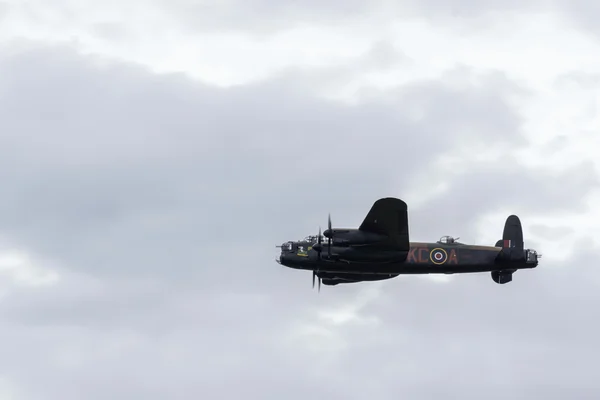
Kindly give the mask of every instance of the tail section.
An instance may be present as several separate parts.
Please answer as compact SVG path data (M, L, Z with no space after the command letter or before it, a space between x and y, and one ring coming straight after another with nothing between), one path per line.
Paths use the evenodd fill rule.
M521 251L524 249L523 232L521 223L519 218L515 215L510 215L507 219L505 223L503 234L503 248L517 249Z
M511 215L507 219L505 223L502 240L497 241L495 246L503 248L499 256L499 260L515 262L518 261L525 261L525 256L522 225L519 218L515 215Z
M501 247L502 249L497 258L500 268L503 264L507 264L505 268L491 272L492 279L499 284L503 284L512 281L512 275L517 269L510 268L510 264L524 262L526 261L526 254L524 248L523 232L520 220L517 215L510 215L505 222L502 239L496 242L496 247Z

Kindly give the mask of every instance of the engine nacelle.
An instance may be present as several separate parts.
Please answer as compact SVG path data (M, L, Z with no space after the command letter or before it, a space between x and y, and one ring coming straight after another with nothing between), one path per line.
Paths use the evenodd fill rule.
M362 231L357 229L333 229L333 231L327 230L322 234L327 238L332 238L332 245L343 246L377 243L388 239L387 235L382 235L375 233Z

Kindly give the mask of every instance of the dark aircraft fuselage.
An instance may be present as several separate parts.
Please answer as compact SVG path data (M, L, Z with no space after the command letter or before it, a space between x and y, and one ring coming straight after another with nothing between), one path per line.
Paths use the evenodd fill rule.
M402 274L443 274L489 272L496 283L503 284L512 281L512 274L518 270L536 268L539 256L535 250L524 248L523 232L520 220L516 215L510 215L506 220L501 240L498 240L494 246L471 245L458 242L450 236L444 236L439 241L431 243L409 241L409 231L407 205L403 200L391 197L376 200L358 228L346 229L332 228L330 218L328 222L328 228L322 235L310 236L300 241L289 241L281 245L281 253L278 262L289 268L313 271L313 284L316 276L325 284L332 285L343 283L389 279Z
M502 251L502 247L470 245L455 243L450 244L438 243L411 242L409 252L380 251L375 253L372 249L363 252L358 248L352 248L332 247L332 253L341 253L341 255L330 260L324 259L319 260L317 252L312 249L314 242L305 240L297 242L289 242L283 245L279 261L283 265L294 269L315 270L322 272L339 273L378 274L386 275L393 274L412 274L485 272L497 270L501 267L503 261L500 255ZM511 263L511 269L533 268L537 266L537 259L534 263L527 255L523 262L518 264ZM352 253L352 261L343 258L344 251Z

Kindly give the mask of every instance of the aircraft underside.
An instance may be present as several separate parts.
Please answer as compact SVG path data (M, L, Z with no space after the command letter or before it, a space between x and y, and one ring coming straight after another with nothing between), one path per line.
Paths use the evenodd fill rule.
M503 269L502 265L493 263L475 264L468 264L464 262L459 264L449 264L437 265L430 263L422 263L424 264L403 262L402 263L394 262L385 263L383 262L375 263L335 261L337 262L327 262L315 263L311 262L292 264L288 264L288 268L301 269L332 274L343 274L360 276L364 275L371 276L397 274L395 275L410 274L439 274L472 273L498 271ZM535 266L531 264L524 263L519 265L512 265L510 269L525 269L534 268Z
M350 274L336 273L320 272L316 272L316 276L320 278L322 283L325 285L333 286L342 283L355 283L369 281L379 281L394 278L400 274Z
M499 266L493 267L489 265L482 265L462 266L453 268L443 267L425 267L416 265L396 264L388 264L387 268L382 268L381 264L362 265L360 269L354 268L341 267L342 269L334 269L330 267L325 269L309 269L318 277L324 285L333 286L343 283L354 283L392 279L401 275L430 274L440 274L473 273L490 272L492 278L496 283L503 284L512 281L512 277L513 273L520 269L528 269L534 266L526 265L521 268L506 270L502 270Z

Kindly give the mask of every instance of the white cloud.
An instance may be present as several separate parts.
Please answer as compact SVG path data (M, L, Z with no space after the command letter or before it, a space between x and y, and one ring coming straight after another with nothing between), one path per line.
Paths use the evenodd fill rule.
M2 251L0 254L0 279L7 281L11 284L18 286L42 286L51 285L57 283L59 276L55 271L46 269L40 266L38 262L33 261L29 255L19 251Z
M414 61L411 69L400 69L373 76L369 79L387 85L417 78L435 76L459 63L484 69L489 68L502 70L518 79L526 80L528 85L547 86L557 73L576 69L580 71L596 71L600 62L595 55L598 49L594 41L565 23L564 17L556 13L519 13L515 11L492 14L491 21L474 32L457 29L451 20L436 21L416 14L407 19L394 19L374 11L365 19L352 19L346 24L317 24L291 25L268 36L248 37L244 31L192 31L149 2L107 3L64 3L62 8L49 7L41 2L28 7L21 3L12 4L4 29L3 39L20 36L44 40L76 40L83 50L101 53L147 64L159 71L184 71L203 79L227 85L264 77L280 68L299 65L320 66L351 63L374 43L383 39L392 43ZM111 27L123 30L120 34L102 34ZM461 26L469 27L472 20L457 19ZM217 7L225 9L229 6L222 4Z

